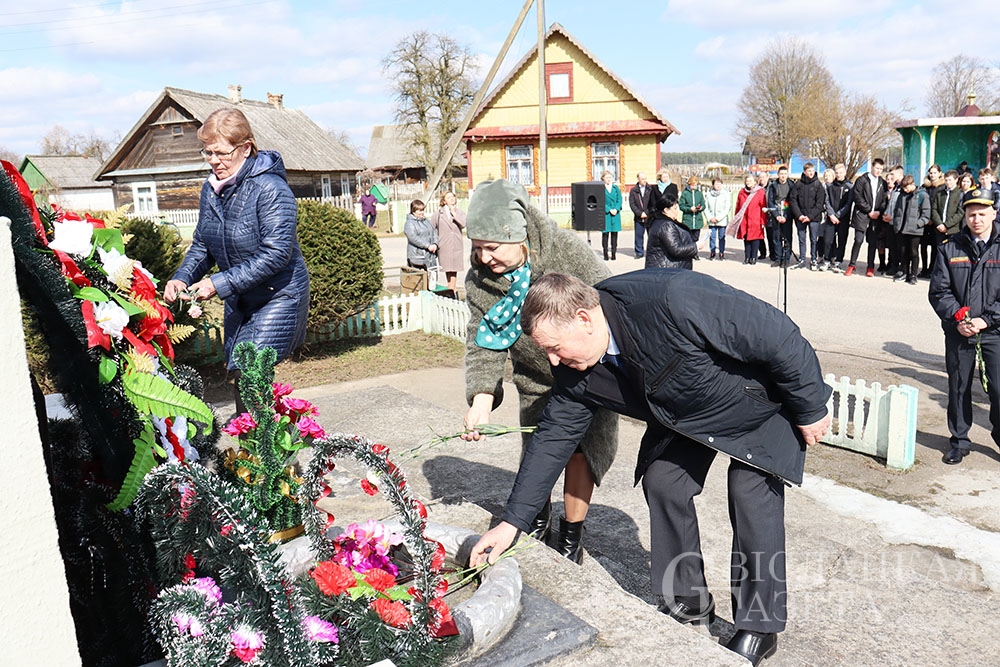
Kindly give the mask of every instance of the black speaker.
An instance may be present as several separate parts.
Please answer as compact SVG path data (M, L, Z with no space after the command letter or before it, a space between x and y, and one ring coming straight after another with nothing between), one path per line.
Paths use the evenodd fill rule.
M572 204L572 229L582 231L596 231L603 232L605 227L605 185L603 181L572 182L571 200Z

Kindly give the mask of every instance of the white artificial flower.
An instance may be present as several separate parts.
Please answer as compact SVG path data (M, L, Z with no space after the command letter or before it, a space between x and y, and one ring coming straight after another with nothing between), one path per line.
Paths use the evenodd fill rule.
M117 339L122 339L122 330L128 325L129 319L129 315L123 308L113 301L108 301L95 304L94 309L94 317L97 324L104 333Z
M84 256L89 256L92 250L93 227L89 222L68 220L62 222L54 222L55 237L49 245L50 249L58 250L62 252Z
M102 248L98 248L98 252L105 272L108 276L115 276L117 272L127 266L127 272L130 276L135 262L133 260L122 254L118 250L113 248L107 251Z

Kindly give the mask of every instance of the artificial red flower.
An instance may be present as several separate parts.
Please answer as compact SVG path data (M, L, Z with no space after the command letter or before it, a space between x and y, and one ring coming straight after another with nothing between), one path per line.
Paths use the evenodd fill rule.
M144 354L155 358L158 356L155 348L147 342L143 341L137 336L127 327L122 330L122 334L127 341L133 345L138 353Z
M363 580L380 592L384 592L397 584L394 576L384 570L377 568L369 570L365 575Z
M445 595L448 590L449 584L447 579L441 578L435 587L434 594L435 597L441 597Z
M181 575L181 580L184 584L195 578L195 572L196 562L192 553L187 553L184 560L185 572Z
M962 306L954 315L954 319L960 323L970 318L970 306Z
M99 346L110 352L110 336L102 331L96 321L94 314L94 303L84 299L81 303L81 310L87 334L87 342L88 348Z
M410 614L404 605L398 601L394 601L384 598L378 598L372 601L371 606L375 611L383 622L393 627L402 628L408 627L412 621Z
M328 596L337 596L356 585L355 575L347 568L332 561L325 561L318 564L313 570L311 575L323 593Z
M156 297L156 287L145 273L138 267L134 267L133 270L131 292L138 297L143 300L155 303Z
M164 355L171 360L174 360L174 352L172 343L170 340L168 335L164 334L155 337L153 340L160 348Z
M431 600L428 606L437 613L437 619L432 623L430 633L432 637L438 638L448 636L457 635L459 631L448 606L441 598L436 598Z
M372 444L372 451L377 454L383 454L388 452L389 448L383 444Z
M375 496L378 492L378 488L366 479L362 479L360 483L362 488L367 495L371 496Z
M85 213L85 221L89 223L93 228L98 229L102 229L106 228L104 221L93 217L88 213Z
M225 537L229 535L232 530L233 530L234 526L233 524L226 524L220 528L220 534Z
M154 337L166 334L166 323L161 315L152 315L147 313L138 323L138 329L137 333L140 338L145 341L151 341Z
M91 286L91 282L81 271L76 263L64 252L53 249L53 252L60 262L62 275L70 280L78 287L84 287Z
M446 554L443 544L435 541L436 547L435 553L431 562L431 570L434 572L438 572L444 565Z

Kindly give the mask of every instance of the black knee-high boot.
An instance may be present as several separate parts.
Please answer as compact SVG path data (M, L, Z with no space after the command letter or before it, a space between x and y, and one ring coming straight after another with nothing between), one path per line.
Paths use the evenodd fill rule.
M610 232L611 240L611 253L610 257L612 261L616 259L616 255L618 240L618 232Z
M583 555L582 540L584 529L583 530L584 521L570 522L564 519L560 519L560 530L556 544L554 548L561 555L578 564L582 562Z
M603 257L606 262L609 258L608 250L609 238L609 232L604 232L601 237L602 241Z

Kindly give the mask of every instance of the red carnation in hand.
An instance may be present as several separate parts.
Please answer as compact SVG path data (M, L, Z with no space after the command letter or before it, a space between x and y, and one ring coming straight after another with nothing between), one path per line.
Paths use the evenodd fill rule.
M390 588L396 585L396 580L391 574L381 569L376 568L368 571L364 577L364 581L380 592L384 592Z
M383 622L393 627L402 628L408 627L412 621L410 614L402 603L398 601L394 601L384 598L378 598L372 601L371 606L375 611Z
M354 574L347 568L331 561L325 561L318 564L311 574L322 592L328 596L338 596L357 583Z
M954 315L954 319L960 323L966 321L970 319L970 306L962 306Z

